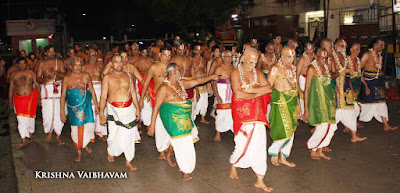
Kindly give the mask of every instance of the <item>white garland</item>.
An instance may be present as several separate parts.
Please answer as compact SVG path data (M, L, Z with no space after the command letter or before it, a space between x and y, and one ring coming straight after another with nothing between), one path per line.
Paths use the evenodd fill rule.
M318 75L322 81L325 86L329 85L331 82L331 75L330 75L328 66L325 64L324 63L325 72L327 76L328 77L323 76L321 71L318 65L317 64L316 60L314 60L311 64L315 69L317 71Z
M177 81L179 84L182 90L182 92L178 91L172 84L169 80L168 82L168 79L165 79L164 82L168 84L171 88L173 88L178 95L184 100L185 100L189 97L188 96L181 81Z
M357 64L357 74L361 74L361 68L360 61L359 57L356 56ZM354 72L354 65L350 56L347 57L347 58L349 66Z
M347 67L347 63L348 63L346 54L343 54L344 59L345 61L343 67L335 51L333 51L332 54L335 60L335 62L338 66L339 68L339 72L340 72L346 69Z
M370 48L369 50L372 54L373 55L376 68L378 68L378 70L382 69L382 65L383 61L382 63L382 57L380 53L379 55L379 59L378 61L378 57L373 49L374 48Z
M253 68L253 74L254 78L253 83L247 84L245 83L242 69L244 67L241 65L239 65L238 68L240 76L240 78L242 85L245 88L243 89L248 89L253 87L257 82L257 75L256 70L257 69Z
M287 77L285 77L289 84L291 84L296 85L297 83L296 73L296 69L294 65L290 65L291 69L292 70L286 70L286 69L283 65L282 61L280 60L279 59L278 64L281 67L284 72L286 76Z

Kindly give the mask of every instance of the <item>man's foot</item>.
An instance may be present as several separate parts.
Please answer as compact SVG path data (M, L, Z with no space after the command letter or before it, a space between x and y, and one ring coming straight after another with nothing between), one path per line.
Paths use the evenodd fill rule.
M357 128L361 128L361 129L365 127L362 125L358 122L357 123Z
M281 155L279 161L279 163L281 163L285 165L293 168L297 166L292 162L290 162L285 158L283 158L285 157Z
M159 158L157 159L162 160L166 160L165 154L163 150L161 153L160 151Z
M92 149L88 146L86 146L85 149L88 153L92 153Z
M182 180L184 181L188 181L192 179L192 178L189 174L183 173L183 177Z
M231 167L230 173L229 177L232 179L239 179L239 177L237 173L236 167L232 166Z
M310 132L313 134L314 133L316 128L315 127L311 129Z
M213 108L210 114L210 116L214 118L215 120L216 116L216 113L215 115L216 110L214 109Z
M114 156L112 156L108 154L107 156L107 160L111 163L114 162Z
M323 146L322 151L327 152L331 152L332 150L328 147L324 147Z
M349 128L345 127L343 130L344 133L350 133L351 132Z
M209 122L204 119L203 119L199 122L206 124L210 124L210 122Z
M271 161L274 166L279 166L279 159L278 158L280 157L276 156L271 156Z
M26 144L25 142L21 142L23 143L19 143L18 146L20 148L24 147Z
M66 144L62 141L61 140L58 135L56 138L56 139L59 144L59 145L63 145Z
M268 187L263 181L259 182L261 181L257 181L255 184L255 187L260 188L264 191L266 192L270 192L274 189L272 187Z
M166 158L165 159L171 167L175 167L177 164L174 162L172 160L170 156L171 155L167 155L165 156Z
M310 150L310 154L312 159L316 160L320 160L320 158L317 152L312 150Z
M138 168L132 164L128 161L127 160L125 165L130 171L134 171Z
M351 142L353 142L354 143L363 141L367 139L367 137L359 137L356 135L352 137Z
M326 154L323 153L323 150L318 150L317 152L319 157L321 157L327 160L331 160L331 157L326 155Z
M45 140L46 142L50 142L51 140L51 138L52 132L49 132L46 137Z
M77 156L74 161L76 162L80 162L81 160L81 150L77 150Z
M217 141L221 141L220 132L217 132L215 137L214 140L214 141L219 142Z
M387 126L384 126L384 130L387 131L393 131L398 129L398 127L397 126L393 127L389 125L385 125Z

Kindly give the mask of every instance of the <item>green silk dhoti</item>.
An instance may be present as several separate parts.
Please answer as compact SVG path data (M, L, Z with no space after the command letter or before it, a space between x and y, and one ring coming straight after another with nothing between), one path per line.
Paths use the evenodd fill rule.
M191 119L192 107L192 103L189 99L186 103L162 103L161 107L160 108L160 117L167 132L171 137L172 138L185 137L183 136L191 135L191 132L193 127L193 123Z
M308 119L309 125L314 126L325 124L336 124L335 115L336 111L335 106L335 99L334 90L330 84L324 85L323 81L318 77L313 77L311 83L309 90L308 99L308 109L309 115Z
M297 127L297 111L299 107L298 104L298 89L292 88L293 89L283 92L279 92L275 88L271 94L271 108L269 116L270 126L270 134L271 138L275 143L275 141L284 140L291 138Z

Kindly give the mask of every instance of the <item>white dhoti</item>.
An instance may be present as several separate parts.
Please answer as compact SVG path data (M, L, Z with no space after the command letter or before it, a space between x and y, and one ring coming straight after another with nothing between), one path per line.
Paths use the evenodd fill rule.
M22 116L18 116L18 115L16 116L18 124L18 129L20 136L22 139L26 138L30 138L30 133L34 133L35 131L35 118L33 118Z
M386 118L387 122L389 120L388 113L388 108L386 103L368 104L364 104L360 103L361 107L361 111L359 120L364 122L368 122L372 120L372 118L374 118L378 121L382 123L382 117Z
M337 129L337 125L335 124L323 124L317 126L313 134L306 143L308 150L312 150L315 151L319 148L325 147L329 145L334 134Z
M340 122L346 127L355 132L357 131L357 117L355 114L355 113L354 109L336 109L335 120L336 118L336 124L338 124Z
M108 134L107 131L107 126L105 125L101 125L100 122L99 114L95 115L97 114L94 113L95 129L95 134L101 137L105 136ZM93 87L95 91L96 95L97 101L99 104L101 93L101 81L92 81ZM93 112L96 112L95 111L94 107L94 102L92 102L92 108ZM105 115L107 118L107 114L105 109Z
M265 125L256 123L258 124L243 124L234 139L235 143L235 148L230 158L230 164L234 166L234 167L245 168L251 167L255 174L260 177L264 177L267 170L267 151L266 147L267 145L267 141L266 130ZM246 136L243 132L246 132Z
M192 135L188 135L183 137L179 137L171 139L171 144L173 147L175 153L175 157L178 165L181 172L188 174L192 173L195 168L196 162L196 156Z
M195 98L195 96L193 100L191 100L192 102L192 112L191 117L194 124L195 119L196 121L197 114L195 112L197 104L197 100Z
M291 150L293 145L294 137L294 132L293 135L291 138L285 140L281 140L273 142L271 146L269 147L268 151L269 155L274 157L279 155L279 153L283 153L281 154L286 158L290 156Z
M152 107L151 100L147 100L147 98L144 98L144 102L143 107L141 111L141 120L144 122L142 123L146 126L149 126L151 123Z
M95 123L86 123L86 124L79 126L72 126L71 124L71 138L77 150L79 150L86 147L91 141L94 142L95 135L94 137L94 135Z
M158 114L156 119L155 128L155 141L158 152L162 152L168 149L169 146L171 142L171 138L169 134L167 132L163 124L159 114Z
M200 97L195 107L195 113L194 111L195 115L201 114L199 115L204 116L205 116L207 112L208 104L208 93L206 92L201 94L200 93Z
M233 133L233 123L231 105L232 92L230 84L222 83L217 83L217 88L219 96L221 97L222 103L217 105L217 111L216 109L217 114L215 120L215 127L216 131L221 132L225 132L231 130Z
M115 121L108 121L109 136L107 140L108 146L107 150L109 155L114 156L118 156L124 153L126 160L130 161L134 158L135 154L135 140L137 140L136 132L138 134L137 126L132 127L131 129L121 126L117 125ZM136 110L131 103L129 107L118 108L108 103L107 106L108 114L112 116L117 120L124 124L128 124L134 121L136 112Z
M354 112L356 117L358 117L359 116L361 111L360 106L361 105L357 102L355 102L354 105Z
M304 75L300 75L299 78L299 84L301 92L303 92L304 93L306 81L306 77ZM300 96L300 105L302 113L303 115L304 113L304 94L303 94L301 95Z
M58 93L54 93L53 83L45 83L40 85L41 87L41 100L42 112L43 124L44 132L47 133L54 131L58 136L61 135L64 124L61 120L60 117L60 105L61 89L61 85L62 85L61 81L57 81L56 84L60 85L56 88L58 89Z

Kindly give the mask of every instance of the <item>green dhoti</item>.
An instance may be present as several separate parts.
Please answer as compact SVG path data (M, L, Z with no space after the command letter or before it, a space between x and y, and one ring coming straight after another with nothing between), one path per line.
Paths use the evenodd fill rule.
M192 107L192 103L189 99L186 103L162 103L161 107L160 108L160 117L167 132L171 137L172 138L185 137L183 136L191 135L191 132L193 127L193 123L191 119Z
M271 108L269 116L270 124L270 129L271 127L270 134L271 138L275 143L275 141L284 140L291 138L297 127L297 122L298 116L297 118L298 102L298 91L296 88L292 88L292 89L285 92L279 92L275 88L271 94Z
M309 117L308 118L309 125L314 126L325 124L336 124L335 115L336 111L335 106L335 98L334 91L330 84L324 85L322 81L319 77L313 77L310 87L309 91L308 102Z

